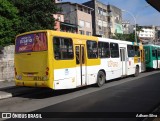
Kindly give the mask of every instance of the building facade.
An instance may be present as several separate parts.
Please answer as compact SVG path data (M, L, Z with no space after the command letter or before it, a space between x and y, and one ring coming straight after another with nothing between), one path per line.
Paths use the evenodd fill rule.
M64 22L69 23L75 25L79 26L78 27L77 33L85 35L92 35L92 20L91 11L93 11L93 9L84 5L79 4L75 3L67 2L61 2L63 3L58 3L56 4L58 8L60 8L62 10L62 14L64 14Z
M96 0L92 0L84 3L83 4L94 9L94 11L92 11L92 18L93 34L95 36L99 36L108 37L110 35L111 31L109 27L109 24L112 24L108 21L111 21L109 13L110 13L108 8L107 5L104 4Z
M122 21L122 13L121 9L117 8L117 7L112 5L108 5L111 12L111 23L112 23L111 27L111 31L112 35L117 34L115 33L123 34Z
M56 13L58 14L53 14L53 16L55 20L55 24L54 29L58 31L68 32L73 33L78 33L78 26L74 24L69 24L71 23L64 22L64 15L60 13Z
M157 38L155 37L156 33L155 26L139 26L143 29L142 30L138 32L138 36L142 41L144 43L154 43L157 41L155 39Z
M158 43L160 43L160 26L156 26L156 36L155 37Z
M121 10L116 7L111 5L107 5L100 2L96 0L92 0L84 3L83 4L94 9L94 11L92 11L92 21L93 31L93 35L98 36L109 37L109 38L117 32L124 32L122 31L118 31L122 29L121 23L122 17Z
M61 27L60 26L61 22L64 22L64 15L60 13L56 13L58 14L53 14L53 16L55 20L55 24L54 29L58 31L61 31Z
M134 32L134 25L131 25L129 21L123 21L122 24L123 34L130 34Z
M83 4L90 7L94 9L94 11L92 11L92 21L93 31L93 35L97 36L101 36L110 38L112 36L116 33L123 33L122 26L122 13L120 9L112 5L107 5L100 2L96 0L92 0L84 3Z

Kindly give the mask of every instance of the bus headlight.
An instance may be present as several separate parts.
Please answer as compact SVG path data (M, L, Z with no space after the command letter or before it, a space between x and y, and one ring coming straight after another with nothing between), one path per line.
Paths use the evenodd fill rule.
M48 80L48 78L49 77L45 76L43 78L44 81Z
M18 80L22 80L22 76L20 75L16 75L16 79Z

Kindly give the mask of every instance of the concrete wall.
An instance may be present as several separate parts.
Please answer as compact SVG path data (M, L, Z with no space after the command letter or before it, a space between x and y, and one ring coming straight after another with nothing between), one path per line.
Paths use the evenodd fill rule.
M11 46L7 46L3 48L1 48L0 52L1 50L0 59L0 80L13 80L14 78L14 45L9 45Z

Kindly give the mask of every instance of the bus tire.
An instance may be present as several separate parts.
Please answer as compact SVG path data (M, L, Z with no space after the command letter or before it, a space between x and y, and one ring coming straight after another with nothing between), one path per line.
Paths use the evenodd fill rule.
M134 77L137 77L139 74L139 66L136 66Z
M97 77L97 86L100 87L104 85L105 83L106 77L104 72L103 71L99 71Z

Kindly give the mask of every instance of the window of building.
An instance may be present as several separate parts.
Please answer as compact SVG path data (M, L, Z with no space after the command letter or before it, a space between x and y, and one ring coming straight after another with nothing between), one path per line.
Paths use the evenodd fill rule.
M117 43L110 43L110 47L111 55L112 58L118 58L119 56L119 47Z
M127 45L128 55L128 57L134 57L135 55L134 46L132 45Z
M118 14L115 18L115 22L118 22L119 20L119 16Z
M102 20L98 20L98 25L102 26Z
M103 10L103 15L106 16L107 16L107 12L104 8Z
M99 58L98 57L98 53L97 46L97 42L95 41L87 40L87 54L89 59Z
M84 21L83 20L79 20L79 25L80 27L84 27Z
M88 9L84 9L84 12L87 13L88 13Z
M100 58L109 58L110 56L109 43L105 42L98 42L98 53Z
M103 35L103 31L99 31L99 35ZM102 28L101 27L101 29L102 29Z
M91 24L89 22L85 22L86 28L91 28Z
M87 35L91 36L91 32L86 31L86 35Z
M54 37L53 40L54 46L53 44L54 50L54 58L57 60L62 60L73 59L74 55L73 50L73 44L72 39L68 38Z
M103 11L102 12L102 8L98 7L98 13L102 15Z
M83 11L83 8L80 6L79 5L78 10Z
M83 30L79 30L79 33L82 35L84 35L84 31Z
M101 26L106 27L107 27L107 22L105 21L103 21L103 25Z
M89 8L88 10L88 14L91 14L91 10Z
M61 21L61 17L62 16L58 15L58 21Z
M102 30L102 26L98 26L99 30Z

